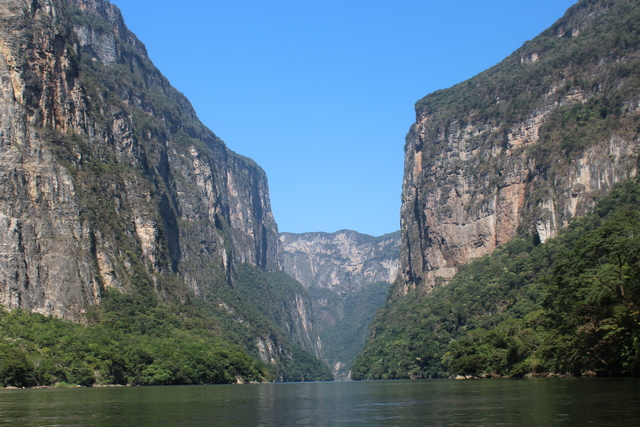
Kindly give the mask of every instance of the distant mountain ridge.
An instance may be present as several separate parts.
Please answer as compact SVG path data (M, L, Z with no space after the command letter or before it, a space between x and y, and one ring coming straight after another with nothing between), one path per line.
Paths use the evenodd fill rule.
M396 232L375 237L350 230L341 230L334 233L315 232L301 233L279 233L280 245L279 262L283 269L295 278L307 288L316 286L330 289L339 293L348 293L375 282L394 282L399 270L399 258L398 245L400 233Z

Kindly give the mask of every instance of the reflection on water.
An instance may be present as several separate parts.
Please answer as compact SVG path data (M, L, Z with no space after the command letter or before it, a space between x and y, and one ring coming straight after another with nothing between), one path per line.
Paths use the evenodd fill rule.
M562 379L492 380L458 381L450 380L270 384L248 385L187 386L18 390L0 390L0 424L35 425L242 425L332 425L403 426L407 425L446 426L466 425L503 426L573 425L618 426L640 425L640 379L567 378Z

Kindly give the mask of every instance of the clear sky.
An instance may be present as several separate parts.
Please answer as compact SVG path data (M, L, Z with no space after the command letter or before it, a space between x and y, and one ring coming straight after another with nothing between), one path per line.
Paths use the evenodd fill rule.
M354 230L376 236L398 230L403 167L404 138L415 118L414 103L429 93L459 83L497 63L559 19L574 0L128 0L110 0L122 10L126 24L147 47L151 59L170 82L190 99L200 119L236 152L254 159L268 174L272 208L280 231L295 232Z

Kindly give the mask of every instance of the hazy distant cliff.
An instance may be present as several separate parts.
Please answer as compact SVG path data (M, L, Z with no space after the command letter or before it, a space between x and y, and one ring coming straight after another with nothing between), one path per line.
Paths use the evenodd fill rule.
M398 259L397 248L399 240L399 232L378 237L374 237L348 230L344 230L334 233L280 233L281 249L279 255L281 267L306 287L317 287L326 288L339 293L348 293L360 289L368 284L382 281L393 282L398 274Z
M11 309L18 307L80 321L87 305L98 303L107 288L129 293L151 288L164 300L184 302L197 297L244 325L258 322L244 317L226 295L237 286L240 265L252 265L267 273L277 269L277 226L271 211L265 172L251 160L229 150L219 138L199 121L188 100L170 85L149 60L144 46L126 27L118 9L105 0L0 0L0 211L0 303ZM298 307L289 315L295 319L277 326L290 331L292 340L313 353L317 353L317 339L305 312L312 310L301 286L301 294L291 294L279 303ZM289 352L282 336L262 329L253 346L268 361ZM264 314L277 324L284 317L273 314L268 306Z
M406 138L401 217L402 240L401 263L405 284L397 289L400 294L420 284L431 288L438 277L451 278L461 263L490 252L516 235L533 234L541 243L553 236L572 219L593 207L594 197L606 194L614 183L637 174L638 167L638 127L640 111L639 69L637 2L627 0L609 1L579 1L558 22L496 66L463 83L427 96L416 103L416 121Z
M342 230L334 233L281 233L279 259L283 269L307 288L311 297L315 327L321 339L321 357L333 367L336 380L348 378L350 365L368 335L368 325L377 309L383 304L389 287L399 273L399 254L400 232L374 237L349 230Z

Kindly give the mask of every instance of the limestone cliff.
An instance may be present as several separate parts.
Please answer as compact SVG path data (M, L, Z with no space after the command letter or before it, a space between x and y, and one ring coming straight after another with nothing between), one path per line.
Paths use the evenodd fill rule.
M334 233L279 233L280 245L279 260L283 269L307 288L318 287L329 289L337 293L352 293L374 282L393 282L398 274L398 260L397 247L399 243L399 232L378 237L374 237L349 230L342 230Z
M97 303L109 288L125 293L148 287L168 301L186 302L198 297L222 312L234 309L232 300L224 300L225 290L236 287L239 265L247 263L267 272L277 269L277 226L271 212L266 175L254 161L233 152L198 119L188 100L153 66L142 43L127 28L117 7L104 0L0 0L0 293L0 304L81 321L86 306ZM316 339L295 336L289 337L316 353ZM279 341L266 330L254 342ZM280 357L285 350L267 355L265 359Z
M314 325L321 339L320 357L333 367L335 380L349 379L349 368L357 353L362 348L368 334L368 325L377 309L383 304L389 287L399 273L399 256L400 232L374 237L348 230L342 230L335 233L281 233L279 259L283 269L307 288L311 297Z
M428 288L455 275L457 266L489 252L518 235L530 234L541 242L553 236L573 218L592 208L594 199L607 193L614 183L637 174L639 149L640 97L639 4L629 0L604 1L582 0L569 9L563 18L496 66L461 84L429 95L416 104L416 121L406 138L401 217L402 240L401 261L404 283L396 290L399 295L418 285Z

